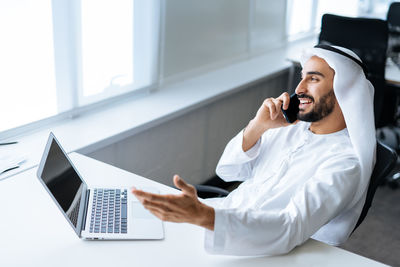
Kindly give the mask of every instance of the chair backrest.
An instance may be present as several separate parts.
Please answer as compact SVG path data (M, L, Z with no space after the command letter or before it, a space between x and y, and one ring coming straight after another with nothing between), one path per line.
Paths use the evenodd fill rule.
M372 173L369 184L365 203L362 210L361 214L355 227L352 232L354 232L358 226L362 223L365 218L372 203L374 195L378 186L382 183L383 179L392 171L396 164L397 159L397 155L395 151L377 140L376 163Z
M392 2L390 6L387 15L387 20L389 28L394 30L397 28L398 28L400 32L400 2Z
M388 41L388 31L387 22L379 19L365 18L353 18L328 14L324 14L322 18L321 29L319 37L319 43L322 44L336 45L348 48L356 53L366 65L368 69L368 77L375 89L374 102L375 120L376 128L385 125L385 120L381 115L384 108L383 102L385 91L385 77L386 57Z
M387 18L389 33L388 50L388 54L390 58L391 56L393 61L400 64L400 60L398 56L400 52L400 2L393 2L390 6L387 14Z

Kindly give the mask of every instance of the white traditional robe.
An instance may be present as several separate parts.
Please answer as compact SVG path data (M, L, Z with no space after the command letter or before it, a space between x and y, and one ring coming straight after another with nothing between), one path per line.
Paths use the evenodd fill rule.
M245 153L242 149L243 130L228 143L216 169L217 175L226 181L245 181L225 198L204 200L208 204L215 208L215 220L214 231L206 230L205 241L205 248L209 253L243 255L273 255L286 253L304 242L311 237L332 245L337 245L345 241L353 230L364 204L365 193L361 198L354 193L360 190L360 165L346 129L334 133L322 135L313 134L309 129L310 123L300 122L294 125L266 131L254 146Z

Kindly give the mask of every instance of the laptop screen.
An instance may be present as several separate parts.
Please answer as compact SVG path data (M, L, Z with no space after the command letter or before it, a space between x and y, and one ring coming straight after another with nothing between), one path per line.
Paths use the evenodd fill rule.
M41 178L46 185L56 201L64 211L76 229L82 192L84 184L76 172L58 144L53 137L51 143L43 168Z

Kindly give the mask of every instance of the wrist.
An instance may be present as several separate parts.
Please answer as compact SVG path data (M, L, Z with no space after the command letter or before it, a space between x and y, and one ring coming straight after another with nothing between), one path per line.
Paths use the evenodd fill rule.
M266 131L269 129L265 123L260 122L255 119L251 119L247 127L245 129L245 134L250 133L254 135L260 136Z
M212 231L214 230L215 212L214 208L213 208L202 203L200 203L200 209L198 221L196 224L207 229Z
M248 125L245 129L243 133L242 148L243 151L245 152L255 145L260 138L264 132L268 130L268 128L263 124L258 123L258 122L254 119L250 121Z

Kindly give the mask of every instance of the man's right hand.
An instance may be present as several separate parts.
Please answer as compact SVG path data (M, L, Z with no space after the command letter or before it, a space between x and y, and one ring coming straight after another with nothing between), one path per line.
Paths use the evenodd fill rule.
M263 133L269 129L282 127L290 125L285 119L281 110L282 105L284 109L288 109L290 98L289 93L285 92L277 98L267 98L258 110L256 116L249 123L244 132L243 142L242 147L243 151L247 151L256 143Z
M265 131L269 129L283 127L289 125L284 117L282 112L281 107L286 110L289 106L290 98L289 94L286 91L277 98L269 98L265 99L263 103L257 112L256 116L253 120L256 125Z

